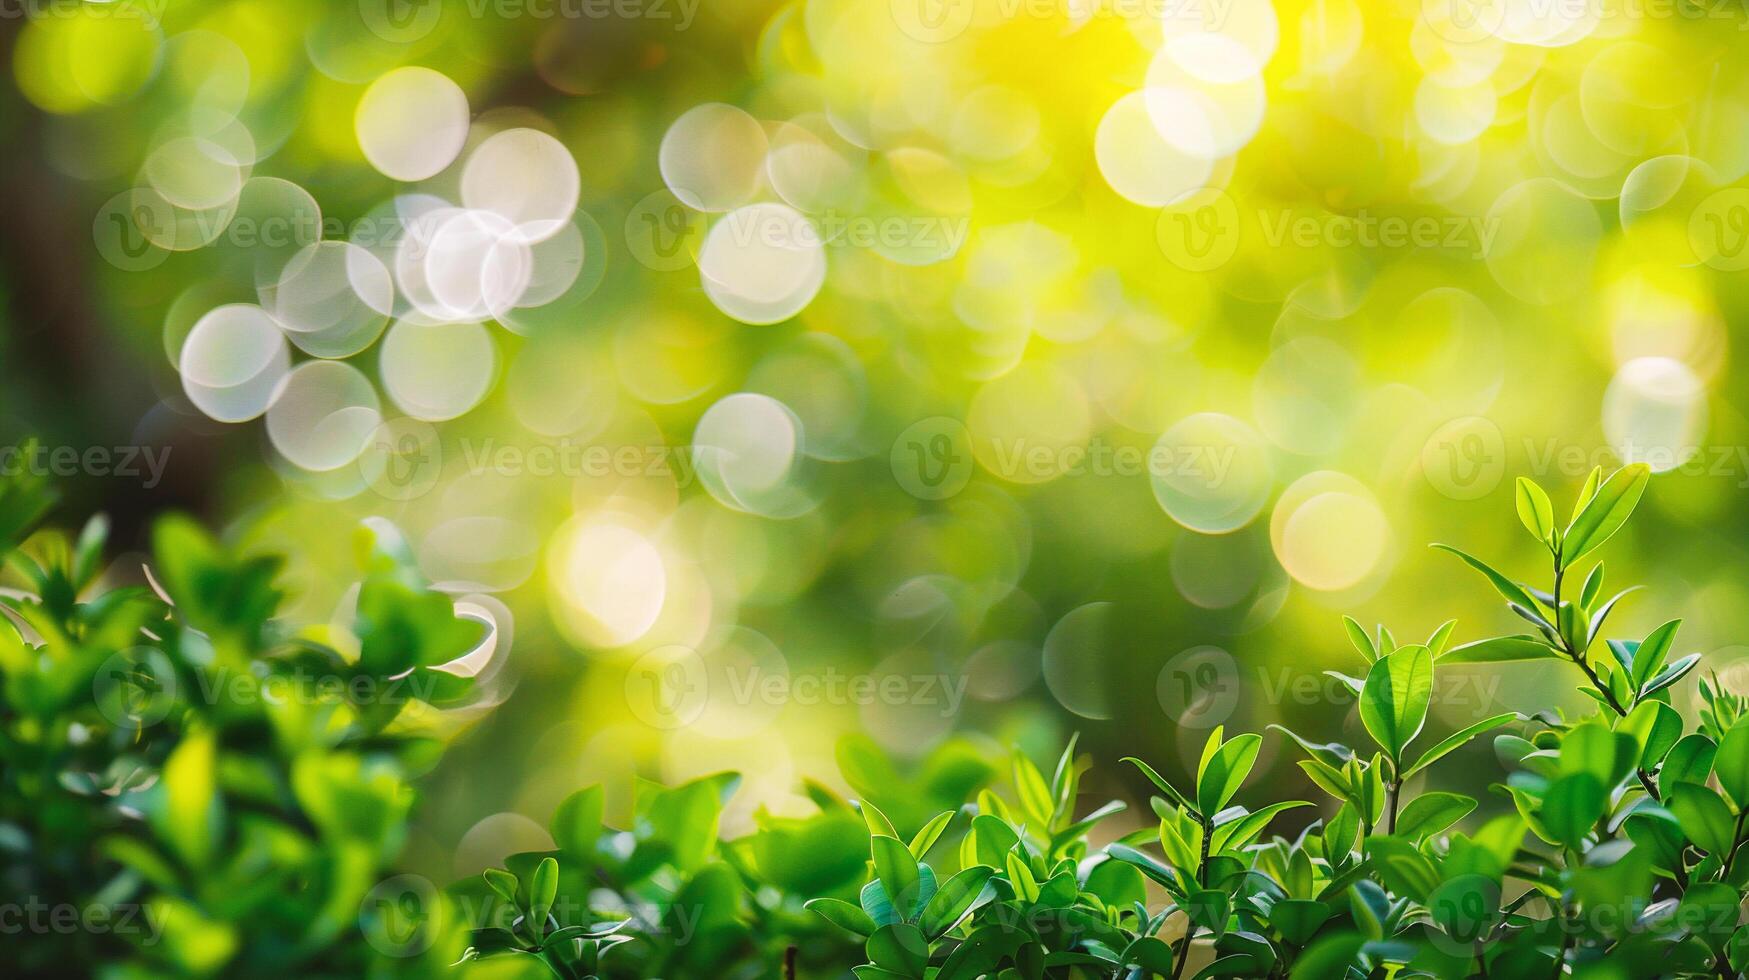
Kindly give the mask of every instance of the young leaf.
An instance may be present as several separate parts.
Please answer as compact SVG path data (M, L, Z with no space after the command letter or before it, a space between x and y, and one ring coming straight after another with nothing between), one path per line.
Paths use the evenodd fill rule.
M1682 723L1680 714L1663 701L1646 700L1641 702L1624 717L1617 721L1616 730L1633 738L1640 749L1638 765L1641 769L1654 770L1664 759L1681 735Z
M1397 819L1394 833L1418 842L1423 839L1446 829L1477 807L1477 801L1462 795L1444 792L1429 792L1417 797L1406 805Z
M1622 591L1613 596L1591 615L1582 645L1576 644L1582 649L1589 649L1601 631L1603 626L1616 604L1627 596L1639 590L1636 586ZM1582 595L1582 604L1586 603Z
M1456 625L1457 621L1454 619L1443 622L1434 632L1426 644L1435 659L1440 658L1445 651Z
M1719 743L1712 767L1722 789L1739 810L1749 805L1749 716L1735 722Z
M1668 800L1677 785L1683 782L1704 782L1713 767L1718 746L1707 736L1697 732L1685 736L1678 740L1667 755L1658 777L1658 786L1661 796Z
M933 818L914 836L909 845L909 850L920 862L943 833L954 815L954 811L946 811Z
M1177 789L1148 764L1135 757L1125 757L1119 761L1130 763L1137 767L1143 774L1147 778L1169 798L1180 805L1194 809L1195 805L1191 802L1189 798Z
M518 883L516 877L503 870L494 868L489 868L482 872L483 878L493 891L513 907L521 908L518 897Z
M1602 466L1594 466L1590 472L1577 497L1569 519L1570 524L1578 518L1579 514L1583 512L1597 491L1602 479Z
M1344 615L1342 619L1344 628L1351 643L1369 664L1377 659L1378 652L1371 638L1360 624L1351 617Z
M1650 681L1664 666L1674 642L1675 635L1681 624L1681 620L1672 620L1656 628L1638 645L1633 657L1632 681L1636 691L1644 691Z
M602 786L595 785L573 793L562 802L555 813L550 826L551 834L559 848L568 855L584 859L593 853L603 830L603 817L605 810L605 792Z
M1257 811L1231 821L1217 828L1211 840L1211 853L1217 854L1246 847L1262 832L1276 815L1286 810L1313 805L1304 801L1291 801L1271 804Z
M1563 535L1560 562L1562 568L1569 567L1607 541L1628 519L1637 505L1650 479L1650 468L1642 463L1634 463L1619 469L1600 485L1570 524Z
M1434 762L1460 747L1478 735L1512 721L1516 716L1513 712L1506 712L1492 717L1467 727L1445 738L1431 748L1404 772L1404 779L1409 778L1429 766Z
M1369 671L1360 699L1359 710L1362 722L1372 736L1393 760L1400 759L1402 751L1420 732L1424 724L1431 696L1433 671L1431 654L1424 646L1414 645L1401 648L1377 661Z
M1012 774L1022 808L1031 820L1042 828L1048 823L1054 808L1054 802L1048 785L1037 767L1025 756L1016 751L1013 759Z
M962 870L943 883L924 908L918 923L927 938L933 941L952 929L973 905L985 889L986 884L995 873L995 869L979 865Z
M1729 854L1734 840L1734 822L1730 809L1719 795L1706 786L1691 782L1679 782L1670 792L1667 806L1680 823L1684 832L1696 846L1722 859Z
M871 836L883 836L897 838L898 834L894 826L884 813L867 800L862 800L857 803Z
M1604 784L1590 772L1576 772L1557 780L1549 786L1539 814L1544 827L1552 833L1558 843L1577 848L1586 837L1602 814L1608 798Z
M1198 810L1209 818L1222 809L1242 785L1255 762L1262 741L1261 736L1247 732L1227 741L1209 757L1199 777L1197 789Z
M1590 610L1600 592L1604 579L1604 565L1600 561L1587 576L1582 586L1580 594L1580 605Z
M1640 698L1647 697L1674 684L1678 681L1697 665L1701 657L1700 653L1693 653L1684 656L1647 681L1639 693Z
M1513 662L1559 657L1559 652L1539 638L1526 634L1489 638L1470 642L1450 649L1440 660L1447 664Z
M1539 485L1524 476L1517 479L1516 500L1517 511L1522 523L1538 541L1551 545L1555 528L1552 505L1547 494Z
M530 883L530 897L529 918L537 934L544 931L546 920L557 896L559 869L556 859L548 857L541 861L534 871Z
M815 898L804 903L804 907L813 911L839 927L864 937L872 935L878 927L872 918L865 912L856 906L838 899L826 898Z
M904 911L910 909L918 897L919 870L917 862L905 844L893 837L875 836L871 838L871 848L877 877L894 909L903 921L907 917Z
M1529 610L1535 610L1539 608L1537 601L1525 589L1482 561L1454 547L1435 543L1432 547L1453 554L1485 576L1500 595L1508 601Z

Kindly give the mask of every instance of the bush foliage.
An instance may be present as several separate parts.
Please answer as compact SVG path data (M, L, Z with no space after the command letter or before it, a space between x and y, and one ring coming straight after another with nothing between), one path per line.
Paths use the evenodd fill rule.
M740 779L728 772L669 788L640 782L628 827L610 827L600 786L567 797L549 823L555 851L513 855L505 867L410 901L390 883L414 802L412 782L442 751L420 715L467 696L468 678L445 668L479 641L479 627L418 581L386 525L362 530L357 615L345 630L297 631L276 619L275 560L236 555L181 518L158 524L146 586L99 588L105 527L98 518L74 538L34 530L53 498L28 477L0 485L0 538L10 578L0 630L0 881L45 906L140 910L143 928L43 930L13 960L24 973L377 975L492 970L566 978L857 977L861 980L1038 980L1042 978L1736 976L1749 966L1749 932L1738 925L1748 874L1749 728L1743 699L1704 679L1695 730L1669 702L1674 685L1697 668L1699 654L1676 655L1676 620L1639 639L1607 638L1610 614L1632 589L1607 594L1602 562L1586 562L1629 518L1649 482L1643 466L1592 475L1564 524L1541 487L1521 479L1517 516L1550 557L1542 588L1453 547L1437 545L1480 573L1529 631L1456 643L1453 622L1412 644L1344 618L1360 669L1331 674L1352 692L1368 745L1348 746L1315 732L1211 733L1191 775L1126 758L1157 792L1142 823L1119 800L1089 807L1080 789L1090 764L1073 742L1044 770L1016 751L1005 774L977 747L953 740L904 765L857 738L838 746L853 801L810 782L810 817L758 816L754 833L723 840L719 823ZM1497 714L1450 734L1424 731L1439 670L1512 660L1572 670L1595 711ZM1319 797L1237 806L1266 737L1284 739ZM1458 748L1488 738L1503 769L1490 804L1435 786ZM263 697L273 684L317 676L345 681L307 697Z
M1112 838L1098 827L1126 807L1116 801L1088 810L1079 797L1086 762L1071 743L1048 775L1017 753L1005 796L987 788L924 816L911 797L897 821L869 797L849 806L820 791L820 816L718 846L712 859L665 868L667 908L681 909L720 867L720 938L764 959L748 976L780 970L777 944L757 942L760 928L786 928L787 976L818 940L788 918L800 883L770 875L761 857L837 872L813 887L807 908L861 946L858 980L1035 980L1039 978L1374 977L1737 976L1749 963L1749 932L1737 927L1749 861L1738 861L1749 800L1749 728L1740 699L1703 680L1701 728L1689 733L1669 694L1700 658L1674 655L1676 621L1639 640L1603 639L1610 614L1628 591L1605 596L1603 564L1580 565L1627 521L1648 484L1645 467L1593 473L1564 526L1543 489L1520 481L1518 516L1551 556L1548 590L1524 583L1463 551L1439 545L1476 569L1533 631L1454 644L1455 623L1444 623L1425 643L1399 643L1385 626L1372 633L1343 620L1365 670L1336 676L1352 691L1370 746L1351 746L1272 726L1305 756L1298 765L1327 801L1281 800L1253 810L1231 804L1256 762L1264 735L1211 733L1193 778L1172 781L1143 759L1128 759L1160 792L1149 801L1159 824ZM680 854L688 823L702 841L716 809L701 802L688 822L671 793L716 800L729 784L725 776L657 794L628 834L601 831L590 792L569 800L553 827L558 855L525 855L512 872L486 875L513 915L510 927L475 931L468 958L535 954L559 976L687 976L672 926L648 931L636 918L572 920L549 912L571 875L597 871L625 895L641 887L623 875L648 850ZM1574 719L1555 711L1499 714L1440 737L1424 737L1436 672L1443 666L1530 660L1568 663L1598 710ZM1494 816L1478 816L1479 800L1427 786L1453 751L1488 736L1505 771ZM1278 817L1317 807L1319 816L1284 834Z

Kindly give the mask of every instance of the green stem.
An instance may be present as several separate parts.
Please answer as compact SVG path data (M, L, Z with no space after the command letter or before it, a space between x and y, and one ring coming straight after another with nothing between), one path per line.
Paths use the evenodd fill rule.
M1725 862L1722 877L1727 880L1731 877L1735 858L1743 834L1745 819L1749 817L1749 807L1738 813L1730 851Z
M1394 834L1396 826L1400 792L1402 783L1400 779L1395 779L1387 785L1387 834Z
M1625 717L1628 712L1590 666L1585 652L1576 649L1560 628L1560 597L1564 576L1560 561L1560 551L1555 550L1555 575L1552 596L1555 619L1555 633L1562 649L1585 674L1592 686L1619 717ZM1643 789L1652 800L1657 801L1660 797L1646 770L1636 766L1636 775Z
M1202 829L1199 858L1195 876L1198 886L1206 889L1206 876L1211 838L1213 830L1212 817L1201 816L1201 825ZM1172 980L1179 980L1186 964L1191 943L1197 929L1195 921L1186 909L1187 924L1185 934L1180 943L1180 948L1175 960Z

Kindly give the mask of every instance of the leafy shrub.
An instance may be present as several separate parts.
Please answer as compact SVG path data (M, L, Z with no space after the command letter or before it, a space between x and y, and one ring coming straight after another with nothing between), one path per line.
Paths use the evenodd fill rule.
M1370 746L1354 747L1271 726L1304 755L1297 765L1328 802L1286 799L1252 810L1232 803L1251 775L1264 734L1212 732L1192 777L1176 782L1141 759L1126 759L1154 788L1153 825L1114 837L1100 828L1126 805L1083 806L1081 784L1089 765L1072 740L1048 775L1017 751L1000 792L992 759L975 744L953 740L906 768L860 738L839 745L839 763L856 802L810 783L811 817L758 816L753 834L722 840L721 812L740 781L728 772L669 788L640 782L628 827L609 827L600 787L569 796L551 820L554 851L514 855L499 869L412 904L372 899L391 870L413 801L408 779L434 762L441 742L421 735L420 713L466 696L468 681L443 669L479 639L445 597L424 591L386 529L363 534L357 621L347 632L294 631L274 619L276 560L232 554L182 518L158 523L149 587L99 588L105 525L94 519L76 539L34 530L53 498L28 476L0 483L0 540L10 579L0 636L0 881L43 908L140 909L138 928L37 929L8 964L23 973L388 975L500 962L565 978L858 976L859 980L1039 980L1043 978L1737 976L1749 965L1749 931L1738 924L1749 873L1749 701L1702 679L1697 731L1669 703L1673 686L1697 668L1699 655L1675 656L1676 620L1637 640L1603 637L1612 611L1632 589L1605 596L1602 563L1580 567L1632 514L1649 480L1643 466L1592 475L1564 526L1541 488L1520 480L1517 513L1550 558L1546 591L1442 544L1482 576L1530 631L1455 644L1450 621L1421 644L1342 622L1365 669L1335 676L1352 692ZM1439 669L1515 661L1571 666L1597 709L1572 719L1555 710L1495 715L1435 740L1424 731ZM1490 815L1462 793L1420 788L1458 748L1486 734L1506 772ZM307 697L264 697L273 684L314 673L350 682ZM1277 818L1297 810L1313 818L1284 834Z
M1331 802L1293 834L1276 831L1277 817L1315 804L1285 799L1253 811L1231 803L1251 774L1263 735L1212 732L1193 778L1179 785L1140 759L1128 759L1160 792L1150 803L1159 823L1096 847L1088 836L1124 806L1116 801L1084 813L1078 788L1087 764L1071 743L1048 776L1017 754L1007 798L984 786L924 817L910 794L899 822L868 798L850 807L822 792L807 853L841 883L818 889L806 908L861 945L852 967L859 980L1211 977L1374 977L1737 976L1749 963L1749 932L1737 925L1749 864L1739 856L1749 815L1749 728L1743 699L1703 680L1700 731L1688 732L1669 700L1672 686L1695 668L1698 655L1674 657L1675 621L1638 640L1602 639L1622 592L1605 598L1603 566L1578 567L1626 522L1648 483L1645 467L1628 467L1608 477L1592 473L1567 524L1557 526L1548 496L1530 480L1519 483L1518 514L1551 558L1549 590L1526 584L1457 549L1445 548L1476 569L1534 631L1453 645L1454 623L1443 624L1426 643L1399 643L1384 626L1370 634L1348 618L1343 625L1365 665L1359 676L1335 675L1353 692L1370 747L1324 742L1273 726L1305 755L1298 766ZM795 955L819 942L788 914L794 897L747 859L774 830L710 849L706 827L730 776L655 793L630 832L599 831L589 792L569 800L553 826L558 855L526 855L474 887L495 888L515 916L511 928L475 932L469 958L535 953L559 976L690 976L753 956L745 976L797 975ZM1581 718L1550 710L1496 715L1435 740L1423 738L1437 669L1525 660L1571 665L1599 709ZM698 959L630 916L541 917L554 894L586 894L585 869L623 894L651 895L671 913L699 900L700 878L721 891L702 905L719 915ZM1493 816L1477 817L1478 800L1450 791L1409 792L1461 746L1487 734L1507 771ZM676 818L680 796L700 801L691 818ZM552 964L552 937L565 937L569 949ZM642 946L618 968L611 959Z
M23 942L8 940L7 971L47 975L332 975L432 971L460 955L445 929L422 957L386 957L359 925L397 936L419 924L395 920L405 909L365 902L400 850L413 797L408 779L433 765L441 746L412 723L423 703L464 697L470 681L438 669L477 643L481 624L457 618L447 597L424 591L386 538L366 536L354 634L325 643L276 621L278 559L231 554L187 519L169 517L156 524L150 586L103 589L99 583L107 527L99 517L74 538L34 530L54 500L48 487L26 475L0 482L0 542L10 583L0 605L0 875Z

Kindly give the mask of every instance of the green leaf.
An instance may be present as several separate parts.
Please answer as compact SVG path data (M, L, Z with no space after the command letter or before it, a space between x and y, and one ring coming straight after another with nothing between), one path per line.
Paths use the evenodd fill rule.
M972 820L971 833L974 843L974 855L978 863L999 869L1003 866L1007 854L1019 840L1018 834L1003 820L991 814L979 814Z
M1231 904L1230 896L1226 892L1216 889L1202 889L1191 892L1182 908L1191 921L1218 936L1225 932Z
M1649 634L1633 652L1632 681L1636 692L1643 691L1663 667L1674 642L1675 635L1681 624L1681 620L1673 620L1660 626Z
M1734 722L1719 744L1713 762L1713 769L1725 794L1740 810L1749 805L1749 716L1745 716Z
M1471 663L1495 663L1525 661L1559 657L1560 653L1538 637L1526 634L1478 640L1452 648L1440 659L1442 663L1456 664Z
M1377 659L1378 653L1371 638L1360 624L1351 617L1344 615L1342 619L1343 625L1351 643L1369 664Z
M868 939L866 951L872 965L901 977L922 978L928 954L928 945L920 930L916 926L900 923L881 927Z
M1197 790L1198 810L1210 818L1224 807L1242 785L1254 765L1262 740L1260 735L1245 733L1225 742L1207 760L1199 775Z
M1406 805L1398 817L1393 833L1419 842L1448 828L1477 807L1477 800L1450 792L1429 792L1419 796Z
M1560 770L1563 774L1590 773L1606 790L1612 788L1631 771L1639 756L1639 745L1629 734L1612 731L1600 722L1592 721L1573 727L1562 740L1559 755Z
M1544 827L1554 834L1557 842L1575 848L1585 839L1602 814L1607 801L1607 791L1603 783L1592 773L1581 771L1565 776L1550 785L1545 795L1540 813Z
M556 845L568 855L586 858L593 854L603 829L603 817L605 810L605 793L602 786L596 785L577 791L565 799L556 810L550 829Z
M870 841L876 874L895 910L901 910L901 918L910 918L902 912L911 908L918 898L919 871L917 861L905 844L895 838L883 836L873 836Z
M1367 730L1393 760L1400 760L1402 751L1420 732L1425 722L1431 696L1433 669L1431 653L1424 646L1412 645L1403 647L1377 661L1368 672L1359 705L1360 717Z
M1500 889L1494 881L1481 874L1461 874L1444 882L1429 896L1428 909L1434 920L1448 936L1462 944L1474 944L1490 932L1499 914Z
M1521 521L1537 540L1546 544L1552 542L1555 527L1552 504L1547 494L1539 485L1525 477L1518 477L1516 487L1516 508Z
M1602 480L1602 466L1595 466L1588 474L1585 482L1575 500L1575 504L1570 516L1569 523L1575 520L1595 495Z
M1638 694L1643 698L1649 696L1676 683L1699 663L1702 654L1691 653L1674 662L1648 681Z
M1580 605L1587 609L1592 608L1596 598L1600 593L1604 578L1604 565L1600 561L1587 576L1580 591ZM1626 595L1625 591L1620 595Z
M943 883L924 908L918 923L927 939L932 941L949 932L974 905L995 873L995 869L979 865L962 870Z
M1696 732L1681 738L1666 756L1658 777L1660 795L1668 799L1676 786L1683 782L1704 783L1713 766L1718 746L1706 735Z
M519 884L515 876L503 870L494 868L488 868L483 871L482 875L488 886L506 902L515 908L521 909L521 903L518 896Z
M1150 879L1163 886L1173 889L1180 888L1180 883L1169 868L1159 860L1148 854L1126 844L1114 843L1107 847L1106 852L1111 858L1134 866Z
M921 861L943 833L954 815L954 811L945 811L930 820L913 838L908 847L912 854Z
M1305 801L1289 801L1271 804L1217 827L1211 841L1211 853L1218 854L1248 846L1267 826L1276 815L1287 810L1313 805Z
M1367 838L1365 844L1365 851L1380 879L1392 892L1424 902L1427 896L1439 884L1439 875L1431 861L1408 840L1398 836L1380 835Z
M1717 793L1699 783L1678 782L1669 793L1666 805L1679 822L1684 832L1692 842L1703 850L1722 859L1730 853L1734 839L1734 820L1729 807Z
M1269 910L1269 923L1282 937L1283 941L1293 946L1304 947L1333 912L1329 906L1321 902L1305 899L1288 899L1276 902Z
M1514 603L1528 610L1537 610L1539 605L1529 592L1484 562L1456 548L1442 544L1433 544L1434 548L1448 552L1456 556L1486 577L1500 595L1509 602Z
M1350 966L1355 964L1365 940L1360 934L1345 932L1330 935L1318 940L1296 959L1289 980L1329 980L1346 977Z
M1185 807L1194 809L1195 804L1149 765L1136 757L1125 757L1119 761L1131 763L1135 767L1170 799Z
M559 870L558 862L550 856L541 861L535 870L530 883L530 904L529 909L530 919L537 933L543 930L548 915L557 897Z
M1426 644L1436 660L1440 658L1445 652L1451 636L1457 623L1455 619L1444 621L1434 632Z
M1341 771L1315 758L1302 760L1298 764L1307 775L1310 780L1338 800L1350 801L1355 799L1355 794L1345 781Z
M1634 463L1619 469L1600 485L1569 525L1563 536L1560 560L1562 568L1569 567L1606 542L1628 520L1638 503L1650 479L1651 469L1643 463Z
M1012 775L1022 807L1032 823L1042 829L1046 826L1054 810L1054 802L1048 785L1037 767L1023 755L1016 752L1013 759Z
M219 822L223 814L223 805L218 789L216 737L209 729L188 735L172 752L164 765L161 782L164 803L154 822L161 838L167 841L188 864L198 869L205 866L223 839Z
M877 930L877 925L869 915L855 905L834 898L815 898L804 903L804 907L809 909L820 915L828 921L848 931L864 937L872 935Z
M1682 720L1679 713L1664 702L1656 700L1644 700L1616 723L1616 730L1633 738L1641 750L1637 766L1646 770L1656 769L1681 736Z
M899 836L892 822L872 803L866 800L860 800L857 804L867 826L871 836L884 836L896 838Z
M480 622L457 617L454 601L443 593L418 591L395 577L379 574L368 577L360 588L354 630L359 640L359 666L377 678L394 676L416 667L434 666L452 661L471 651L484 633Z
M1484 720L1467 727L1445 738L1431 748L1404 772L1404 779L1411 777L1468 742L1478 735L1510 722L1517 717L1513 712L1507 712Z

